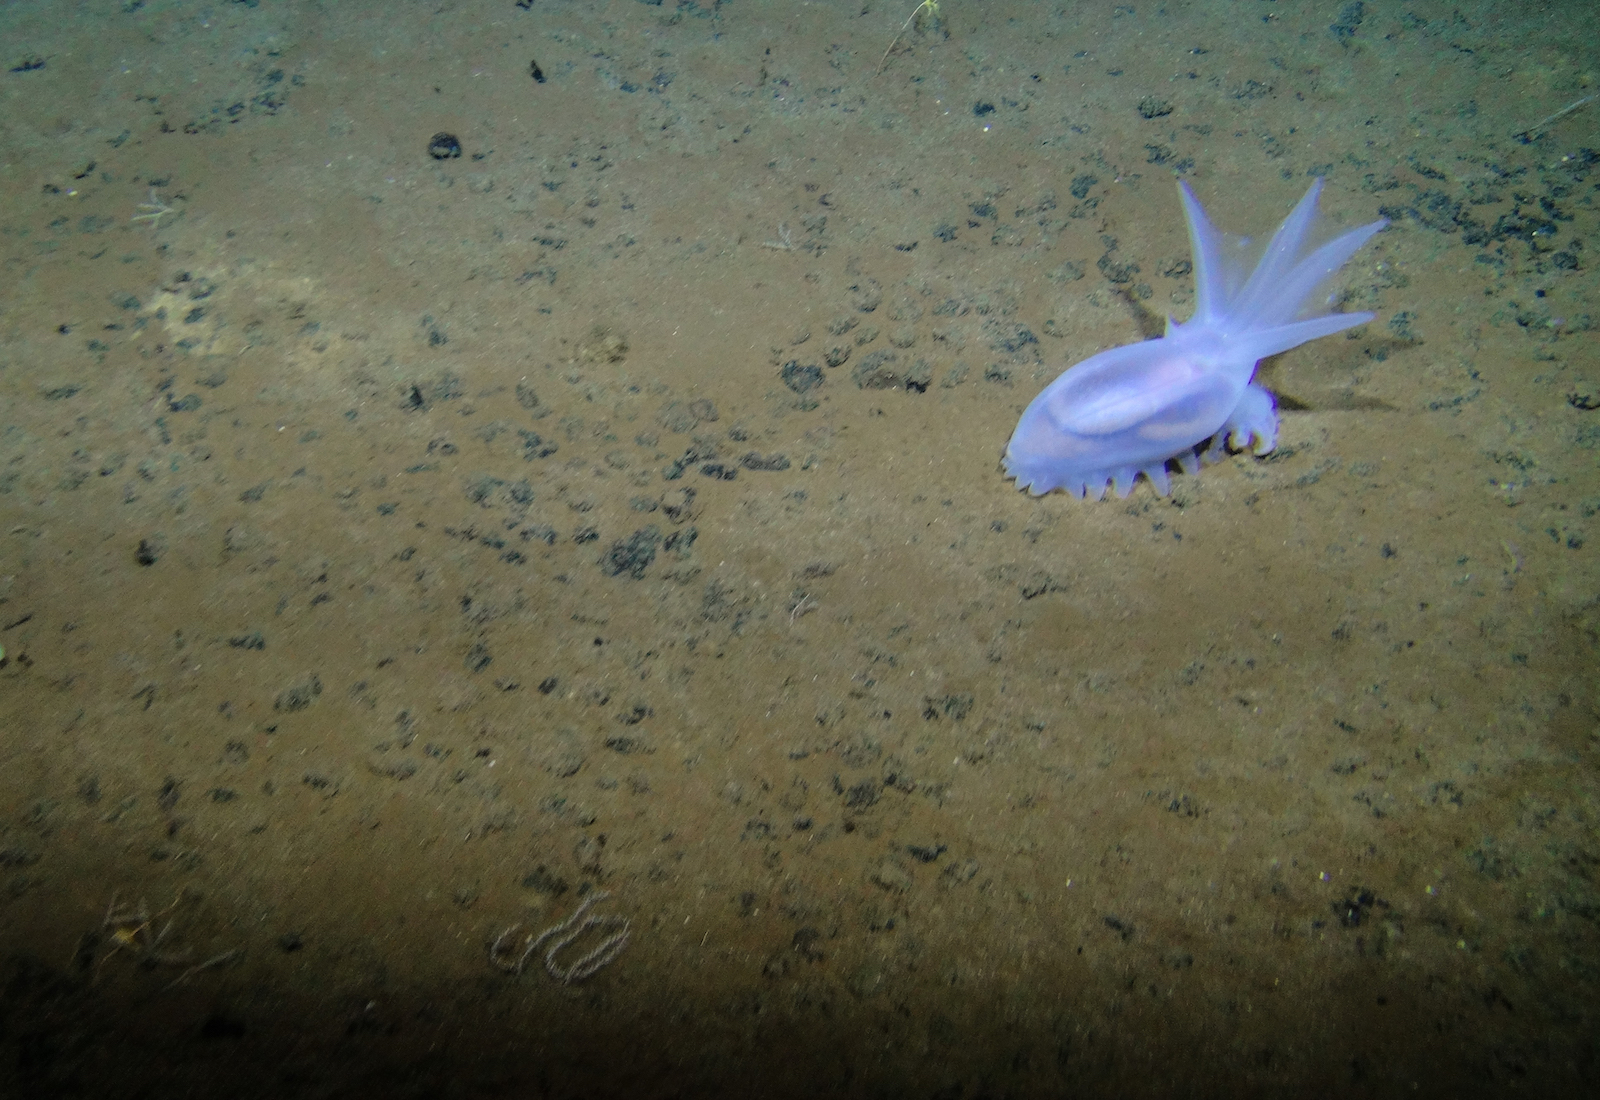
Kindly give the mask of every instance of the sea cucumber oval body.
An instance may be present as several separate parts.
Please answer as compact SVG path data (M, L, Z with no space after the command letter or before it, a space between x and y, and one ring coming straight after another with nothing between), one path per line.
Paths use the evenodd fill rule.
M1304 245L1315 219L1318 179L1274 235L1248 279L1242 277L1226 240L1210 225L1188 186L1180 184L1191 236L1198 301L1194 317L1183 325L1171 320L1165 337L1101 351L1064 372L1032 401L1022 415L1005 452L1004 466L1020 487L1039 495L1059 487L1078 496L1102 497L1109 484L1118 496L1126 496L1142 473L1162 495L1170 490L1169 461L1192 474L1203 460L1220 460L1230 447L1266 453L1276 445L1277 417L1272 394L1251 382L1259 359L1373 319L1370 312L1304 317L1304 307L1362 244L1387 224L1380 221L1349 231L1308 252Z

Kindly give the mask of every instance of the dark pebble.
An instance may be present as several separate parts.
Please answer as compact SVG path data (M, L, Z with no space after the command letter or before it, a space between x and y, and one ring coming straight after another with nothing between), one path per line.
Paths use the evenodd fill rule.
M429 155L436 160L456 159L462 155L462 146L456 136L447 132L439 132L432 137L427 148Z

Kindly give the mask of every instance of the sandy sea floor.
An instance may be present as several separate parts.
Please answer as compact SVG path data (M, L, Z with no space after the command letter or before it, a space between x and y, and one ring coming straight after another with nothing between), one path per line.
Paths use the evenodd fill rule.
M0 1090L8 1096L1253 1096L1570 1095L1600 1069L1600 568L1600 10L1590 3L991 2L869 3L554 0L414 3L61 1L0 4ZM1284 413L1279 448L1101 502L1020 494L998 463L1020 409L1063 368L1194 308L1178 177L1225 230L1269 232L1318 175L1331 228L1392 220L1344 271L1343 301L1377 320L1261 365Z

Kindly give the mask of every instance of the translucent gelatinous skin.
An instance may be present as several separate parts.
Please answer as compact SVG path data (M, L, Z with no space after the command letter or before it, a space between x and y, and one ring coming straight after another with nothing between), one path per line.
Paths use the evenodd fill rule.
M1250 381L1260 359L1372 320L1372 312L1306 315L1308 303L1364 243L1388 224L1380 219L1307 250L1322 182L1319 178L1277 230L1249 276L1230 263L1230 243L1212 227L1186 183L1179 185L1189 227L1198 304L1189 322L1170 321L1164 337L1103 351L1068 369L1030 402L1008 444L1003 465L1020 487L1038 495L1060 488L1075 495L1101 498L1109 484L1118 497L1127 497L1140 473L1164 496L1170 489L1169 460L1192 475L1203 461L1218 461L1230 448L1264 454L1275 448L1278 424L1272 394Z

